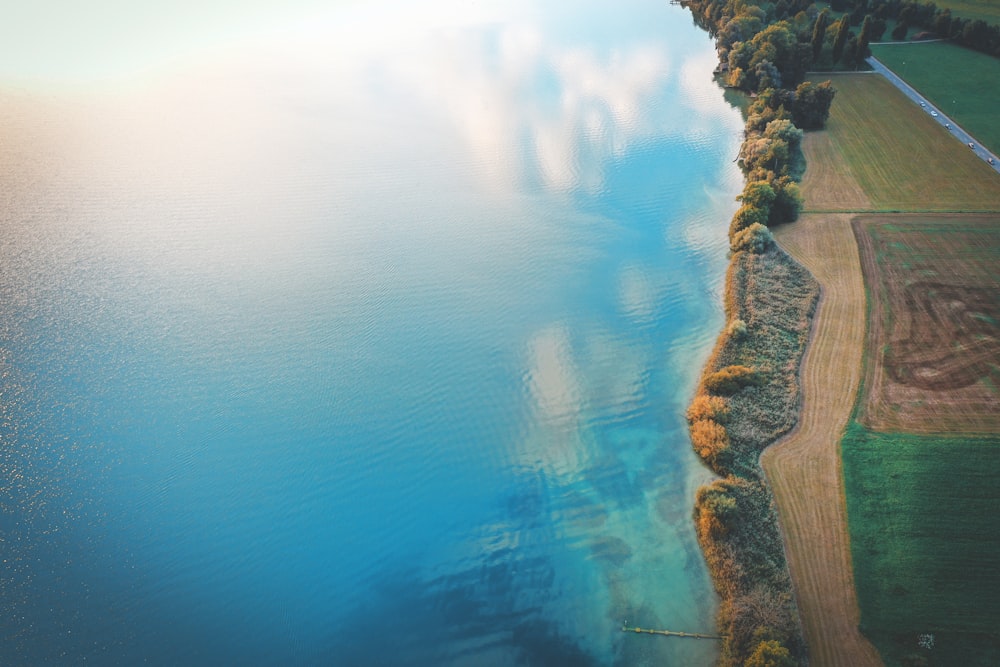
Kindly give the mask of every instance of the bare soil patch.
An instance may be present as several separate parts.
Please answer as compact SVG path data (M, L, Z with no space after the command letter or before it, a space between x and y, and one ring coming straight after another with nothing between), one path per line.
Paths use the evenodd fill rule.
M860 419L865 426L877 431L995 433L1000 427L1000 222L1000 216L861 216L852 225L860 248L862 269L870 291L870 327L866 342L867 359Z

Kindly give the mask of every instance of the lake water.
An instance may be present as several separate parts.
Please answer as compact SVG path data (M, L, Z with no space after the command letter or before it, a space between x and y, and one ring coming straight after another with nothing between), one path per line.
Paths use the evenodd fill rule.
M622 634L621 622L685 631L711 631L717 605L690 518L695 488L710 476L691 452L682 415L721 322L727 228L742 181L734 162L743 122L711 79L715 49L685 10L662 1L350 3L166 3L158 10L102 0L52 19L43 2L4 19L0 75L0 660L3 664L336 665L709 665L717 655L715 642Z

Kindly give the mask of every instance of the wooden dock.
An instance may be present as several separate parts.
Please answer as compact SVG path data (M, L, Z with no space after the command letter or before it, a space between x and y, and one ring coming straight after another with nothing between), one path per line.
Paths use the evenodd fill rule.
M666 630L652 629L637 627L629 627L626 622L622 629L623 632L629 632L650 634L703 639L710 639L719 640L727 638L723 635L712 635L700 633L694 633Z

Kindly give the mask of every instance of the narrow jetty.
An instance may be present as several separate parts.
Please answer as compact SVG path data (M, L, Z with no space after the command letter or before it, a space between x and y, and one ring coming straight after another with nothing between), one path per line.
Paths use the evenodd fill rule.
M626 621L622 628L622 632L628 632L652 634L660 635L704 639L713 639L718 640L725 639L726 635L713 635L698 633L694 633L666 630L652 629L637 627L629 627Z

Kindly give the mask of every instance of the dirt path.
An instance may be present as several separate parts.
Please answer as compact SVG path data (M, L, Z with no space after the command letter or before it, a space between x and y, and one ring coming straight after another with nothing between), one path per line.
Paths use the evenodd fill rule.
M813 273L823 289L802 371L803 408L797 430L765 451L761 462L775 495L794 587L813 666L859 667L882 665L876 649L858 631L859 611L854 588L838 441L850 415L860 379L865 330L865 296L856 243L850 225L850 214L812 214L802 216L797 223L774 230L780 245Z

